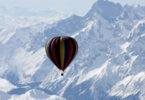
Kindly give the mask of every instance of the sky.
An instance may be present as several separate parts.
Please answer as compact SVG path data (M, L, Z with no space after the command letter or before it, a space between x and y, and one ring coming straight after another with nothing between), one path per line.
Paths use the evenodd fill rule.
M86 13L90 10L92 6L97 0L0 0L0 5L4 5L7 8L11 8L15 6L17 6L27 8L43 9L44 9L48 8L56 10L65 10L67 11L72 10L76 10L81 13L85 14ZM108 0L113 2L116 3L120 3L122 5L128 4L129 5L138 4L142 6L145 6L145 0Z

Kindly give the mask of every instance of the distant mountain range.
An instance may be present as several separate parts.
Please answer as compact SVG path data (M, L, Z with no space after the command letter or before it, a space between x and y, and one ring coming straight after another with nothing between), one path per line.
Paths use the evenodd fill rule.
M72 14L81 14L79 12L75 10L67 11L58 11L51 9L47 8L47 9L36 10L38 9L29 8L15 7L9 8L9 9L4 6L0 5L0 12L1 14L5 14L17 17L22 17L26 16L31 17L31 16L35 16L39 17L37 16L44 17L54 17L58 16L61 17L65 17L65 18L70 16Z

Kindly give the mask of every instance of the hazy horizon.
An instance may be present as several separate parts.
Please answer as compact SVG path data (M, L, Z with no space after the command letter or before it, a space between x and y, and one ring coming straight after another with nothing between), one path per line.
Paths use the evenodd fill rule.
M92 5L98 0L75 0L71 1L67 0L60 0L62 1L56 0L40 0L42 1L38 0L27 0L23 1L15 0L8 1L10 0L2 0L0 5L2 5L9 9L10 8L12 8L16 6L24 8L30 8L39 9L37 10L41 9L45 9L49 8L55 10L63 10L61 11L65 10L67 11L74 10L80 12L78 13L82 13L84 14L88 12L91 9ZM107 1L111 1L115 3L120 3L123 7L126 4L131 5L136 4L134 5L138 5L138 4L142 6L145 6L145 1L141 0L120 0L122 1L118 0L109 0Z

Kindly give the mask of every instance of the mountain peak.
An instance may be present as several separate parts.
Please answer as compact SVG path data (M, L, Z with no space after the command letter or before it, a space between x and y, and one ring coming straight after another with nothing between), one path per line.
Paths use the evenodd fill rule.
M116 4L107 0L98 0L98 1L94 3L91 9L88 14L90 15L91 14L92 16L93 13L97 13L101 15L102 17L110 22L110 21L114 21L118 15L119 16L122 12L123 10L123 6L122 8L121 4L118 3Z

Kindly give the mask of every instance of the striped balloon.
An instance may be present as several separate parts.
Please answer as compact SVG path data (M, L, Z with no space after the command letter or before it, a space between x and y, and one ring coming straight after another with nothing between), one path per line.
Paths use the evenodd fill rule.
M67 67L72 61L75 57L77 53L78 49L78 46L76 40L70 37L66 36L60 36L52 38L46 43L46 47L45 47L47 55L52 62L61 70L64 71Z

